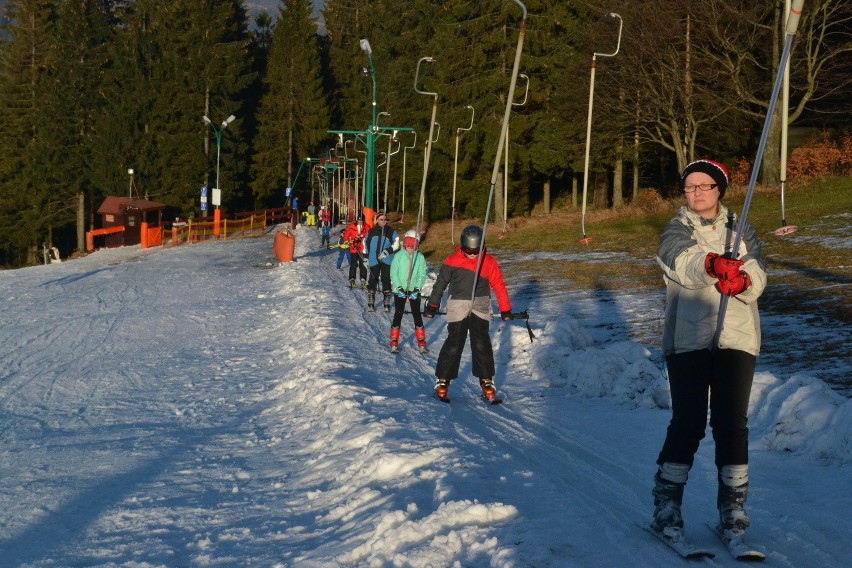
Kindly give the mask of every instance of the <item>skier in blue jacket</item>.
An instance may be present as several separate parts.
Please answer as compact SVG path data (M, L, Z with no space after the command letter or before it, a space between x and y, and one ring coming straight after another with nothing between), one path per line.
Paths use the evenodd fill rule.
M392 290L391 286L390 267L395 253L399 248L399 238L397 233L393 228L388 226L388 219L386 214L380 212L376 217L376 225L367 234L365 241L365 252L367 253L368 267L370 275L367 286L368 294L368 311L375 311L375 299L377 288L380 281L384 298L384 311L389 313L390 307Z

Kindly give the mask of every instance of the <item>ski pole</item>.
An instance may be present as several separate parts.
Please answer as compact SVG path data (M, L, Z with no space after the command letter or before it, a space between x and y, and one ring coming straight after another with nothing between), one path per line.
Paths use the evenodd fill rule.
M748 213L755 188L776 104L793 39L796 33L802 11L804 0L793 0L787 20L785 41L764 124L755 159L743 208L737 227L736 234L731 251L732 258L736 258L746 224ZM729 296L723 294L720 303L716 329L713 340L713 350L719 348L719 343L729 300Z

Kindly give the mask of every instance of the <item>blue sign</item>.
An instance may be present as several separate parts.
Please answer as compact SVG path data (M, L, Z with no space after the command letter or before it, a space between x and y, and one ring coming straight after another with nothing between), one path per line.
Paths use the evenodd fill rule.
M200 210L203 211L207 211L207 193L208 189L206 185L201 187Z

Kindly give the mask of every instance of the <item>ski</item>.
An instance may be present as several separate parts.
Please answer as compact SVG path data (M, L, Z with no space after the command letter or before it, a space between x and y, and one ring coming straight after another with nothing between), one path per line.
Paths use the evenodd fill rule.
M742 534L731 538L726 537L722 528L718 525L711 525L709 526L726 547L732 556L736 559L742 561L763 562L766 557L765 553L746 543L745 542Z
M690 543L681 532L676 537L669 537L662 532L654 530L652 527L645 525L639 525L645 530L672 549L682 557L686 559L691 559L714 558L716 553L712 550L698 547Z

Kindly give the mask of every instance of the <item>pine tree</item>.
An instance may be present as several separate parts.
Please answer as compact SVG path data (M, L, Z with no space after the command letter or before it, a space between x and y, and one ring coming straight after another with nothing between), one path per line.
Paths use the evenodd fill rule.
M332 97L332 127L336 129L357 130L365 129L371 123L371 106L372 84L368 75L369 67L368 61L360 46L360 39L366 39L372 43L376 40L373 12L380 7L381 2L370 2L363 0L326 0L323 12L326 28L328 55L328 80ZM374 48L374 57L378 54Z
M55 169L54 177L56 182L52 193L60 205L56 215L51 221L56 226L70 227L76 224L77 196L82 193L90 213L99 206L104 196L104 180L98 176L99 170L93 167L93 156L98 140L98 119L103 113L105 102L99 90L102 78L109 64L107 47L114 39L114 2L107 0L83 0L78 2L64 2L59 5L56 24L56 63L52 71L50 93L54 98L54 107L57 111L53 119L54 133L51 139L53 157L48 164ZM75 242L75 248L83 249L83 242Z
M255 196L270 203L274 195L282 195L285 187L292 185L300 161L327 149L329 122L329 109L324 95L318 40L315 25L311 17L312 3L304 0L284 0L272 38L272 43L264 81L264 93L258 114L258 132L252 164L253 189ZM307 171L302 181L309 178Z
M245 12L240 2L233 0L210 0L200 3L190 0L181 0L164 4L155 0L137 0L128 10L120 58L130 64L112 76L111 90L120 115L127 121L120 128L128 134L118 136L129 142L127 156L118 158L135 170L141 196L162 201L186 215L194 209L198 200L198 188L205 182L211 187L215 183L216 161L215 135L201 118L208 115L217 128L230 114L241 116L242 95L252 79L251 62L247 55L248 41ZM242 139L238 120L229 125L222 137L220 172L223 205L243 198L242 180L247 170L248 143Z
M9 38L0 53L0 118L3 125L0 150L0 240L2 248L0 261L14 265L36 263L35 250L44 241L49 240L50 215L57 207L51 193L55 182L55 169L50 166L50 143L53 132L51 121L55 116L55 100L50 93L50 74L53 67L55 11L50 0L20 0L8 4L9 27L5 30Z

